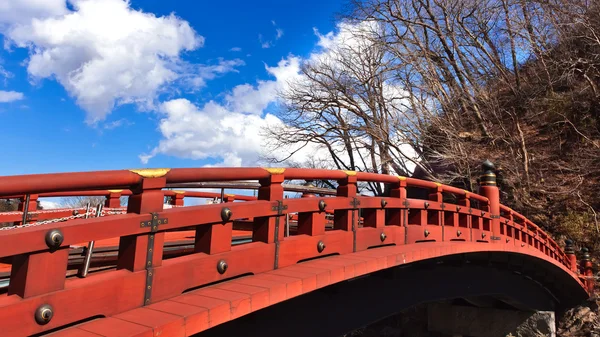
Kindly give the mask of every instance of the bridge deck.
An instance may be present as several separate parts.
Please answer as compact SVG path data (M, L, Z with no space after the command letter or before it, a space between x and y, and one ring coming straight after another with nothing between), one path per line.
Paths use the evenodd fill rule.
M187 292L181 295L140 308L135 309L109 317L97 319L48 335L54 337L91 336L122 337L163 336L191 336L210 328L272 305L333 284L392 267L444 256L483 251L521 253L535 256L567 271L564 266L535 249L528 247L516 247L511 244L494 244L459 242L430 242L418 244L384 247L338 256L330 256L267 272L235 279Z

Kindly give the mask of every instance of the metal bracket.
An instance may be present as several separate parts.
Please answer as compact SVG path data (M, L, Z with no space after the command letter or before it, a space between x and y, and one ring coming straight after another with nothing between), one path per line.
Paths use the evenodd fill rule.
M37 219L38 215L39 214L32 214L28 213L26 217L26 220L29 221Z
M411 207L410 206L410 202L407 200L406 200L401 204L407 208Z
M279 235L280 223L281 215L283 215L283 211L288 209L288 205L283 205L283 201L281 200L276 201L278 202L277 206L274 206L270 209L277 212L277 216L275 219L274 240L275 246L275 252L274 269L278 269L279 249L280 248Z
M495 215L493 213L490 217L493 219L499 219L500 217L500 215Z
M351 200L350 204L354 209L358 208L359 204L360 206L360 201L356 198L352 198L352 202Z
M154 269L152 263L154 250L155 234L158 230L159 225L168 223L168 220L165 218L159 218L157 213L151 213L151 220L145 221L140 222L140 227L150 227L150 234L148 237L148 243L147 247L145 268L147 272L146 275L146 282L144 292L144 305L150 304L153 283Z
M441 203L440 206L441 209L444 210L445 210L446 206L444 203Z
M501 240L501 237L495 236L491 236L490 239L493 240Z
M158 217L158 213L150 213L152 217L151 220L145 221L141 221L140 224L140 228L150 227L151 228L151 232L155 232L158 230L158 226L169 223L167 218L160 218Z

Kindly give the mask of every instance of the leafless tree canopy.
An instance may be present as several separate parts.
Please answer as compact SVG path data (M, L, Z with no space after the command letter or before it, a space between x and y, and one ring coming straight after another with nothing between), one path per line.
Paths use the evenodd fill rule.
M487 157L498 165L504 202L525 213L537 222L558 228L558 232L574 235L563 223L576 221L600 238L597 215L600 199L594 189L600 175L599 85L600 79L600 11L596 2L583 0L355 0L351 9L346 13L340 40L319 57L312 57L304 63L300 79L292 82L282 95L287 108L279 114L285 125L268 130L274 145L293 150L317 144L329 154L317 166L403 175L410 174L414 166L416 176L474 189L479 165ZM374 193L382 193L380 186L369 186ZM573 218L573 212L582 215L580 220Z

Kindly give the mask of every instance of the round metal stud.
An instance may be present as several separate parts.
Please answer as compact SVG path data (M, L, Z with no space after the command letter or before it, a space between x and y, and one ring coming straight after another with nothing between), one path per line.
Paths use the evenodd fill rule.
M74 216L79 214L79 211L77 210L73 210L72 214L74 215Z
M430 232L427 230L424 231L424 236L427 237L429 236Z
M427 209L428 209L428 208L430 205L428 202L424 202L424 208Z
M462 233L459 229L456 233L458 238L459 236L460 238L460 236Z
M64 240L64 237L61 231L57 229L54 229L47 232L45 237L45 241L47 245L50 249L56 249L60 247Z
M317 245L317 249L320 254L326 247L323 241L319 241Z
M386 207L387 203L388 202L384 199L382 199L381 202L381 207L384 208Z
M37 308L34 315L35 320L38 324L43 325L49 323L53 316L53 309L50 305L46 304L44 304Z
M521 247L524 247L526 245L523 243L522 242Z
M217 264L217 270L220 274L224 274L227 270L228 269L228 265L225 260L220 260Z
M324 200L320 200L318 204L318 205L320 212L326 211L325 210L327 205L326 204Z
M380 235L380 239L383 243L385 241L387 237L385 233L382 232Z
M510 239L507 238L506 241L506 243L510 242Z
M221 217L224 222L228 222L230 219L232 215L232 211L228 208L226 207L221 210Z
M483 232L481 236L483 237L481 238L483 238L487 237L486 236L485 232L484 234Z

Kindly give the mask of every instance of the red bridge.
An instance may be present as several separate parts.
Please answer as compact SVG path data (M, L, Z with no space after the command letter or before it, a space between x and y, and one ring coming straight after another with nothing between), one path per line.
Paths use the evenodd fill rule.
M571 245L564 250L546 233L522 215L500 204L493 167L488 163L481 178L479 194L432 182L395 176L359 172L288 168L239 168L149 169L12 176L0 177L0 198L22 198L20 212L0 213L0 223L11 223L0 230L0 258L9 268L0 301L0 330L2 336L178 336L241 335L334 336L416 304L444 299L487 297L524 310L555 310L572 306L587 298L594 287L589 254L578 263ZM35 210L37 198L76 195L106 195L104 209ZM186 187L257 188L257 197L166 189ZM386 196L358 195L357 186L366 183L386 184ZM223 203L181 207L187 197L220 198ZM299 186L292 183L327 179L338 188L334 190ZM302 198L284 198L284 190L303 191ZM127 208L121 208L120 197L128 196ZM171 205L180 207L164 208L166 196ZM421 190L425 198L410 195Z

